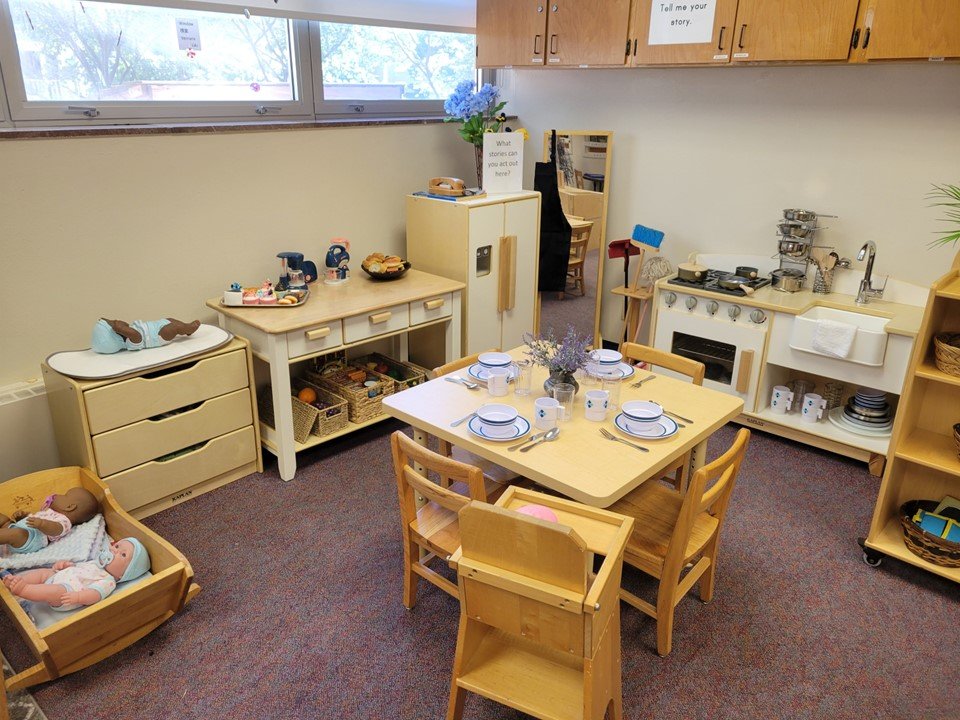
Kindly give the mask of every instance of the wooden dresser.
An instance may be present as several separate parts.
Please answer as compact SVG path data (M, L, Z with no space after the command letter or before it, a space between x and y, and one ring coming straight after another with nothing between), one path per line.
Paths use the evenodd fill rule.
M44 363L42 369L62 464L87 467L104 480L121 506L138 519L262 469L259 432L249 344L239 337L217 349L146 371L104 380L78 380L59 374Z

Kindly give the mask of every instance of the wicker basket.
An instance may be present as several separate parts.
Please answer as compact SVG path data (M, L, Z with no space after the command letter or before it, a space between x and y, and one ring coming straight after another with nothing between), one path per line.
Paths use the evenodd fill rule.
M305 374L305 379L333 392L347 401L350 422L359 423L371 420L382 414L382 398L393 393L395 389L394 380L384 375L348 364L339 368L328 368L328 372L322 375L309 371ZM364 381L373 381L374 385L366 386Z
M316 419L309 433L318 437L322 437L345 428L348 423L348 404L346 400L338 395L316 384L301 378L294 378L290 381L297 392L305 388L313 389L319 400L326 404L326 408L315 408L318 412Z
M954 333L945 333L934 336L935 354L936 367L943 372L952 375L960 376L960 334Z
M916 512L921 509L932 513L938 505L937 501L927 500L912 500L902 505L900 509L900 520L906 546L912 553L933 564L944 567L960 567L960 543L951 542L922 530L912 519Z
M385 365L388 369L385 374L393 379L396 384L395 393L422 383L426 380L426 374L412 364L399 361L379 353L372 353L350 360L353 364L370 369L370 365L378 366Z
M957 450L958 455L958 459L960 459L960 423L956 423L958 424L953 425L953 434L955 443Z
M295 397L291 397L293 418L294 436L295 441L299 443L305 443L308 439L320 413L319 409L301 401ZM258 396L258 407L260 420L275 430L275 422L272 399L272 389L268 385Z

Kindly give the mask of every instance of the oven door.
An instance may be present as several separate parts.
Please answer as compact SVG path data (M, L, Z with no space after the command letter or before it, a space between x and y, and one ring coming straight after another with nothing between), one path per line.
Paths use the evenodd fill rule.
M766 336L766 324L757 325L748 321L732 322L726 319L694 315L685 310L662 309L658 314L654 344L656 348L702 362L707 367L703 386L739 397L744 400L744 412L755 412L756 395L759 383L760 367ZM681 376L659 368L657 372L677 377Z

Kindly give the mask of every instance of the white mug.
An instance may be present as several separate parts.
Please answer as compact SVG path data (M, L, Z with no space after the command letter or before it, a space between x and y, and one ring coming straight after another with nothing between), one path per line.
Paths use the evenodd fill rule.
M537 428L541 430L548 430L554 428L557 424L558 414L561 410L560 403L555 399L551 397L540 397L535 400L534 405L534 423Z
M826 400L819 395L814 393L809 393L804 395L801 416L802 420L808 422L816 422L822 418L824 410L826 406Z
M497 397L507 395L508 385L508 380L510 373L509 368L495 367L487 370L487 389L490 396Z
M590 390L585 393L585 416L588 420L600 422L605 420L609 406L609 392L604 390Z
M773 388L770 404L772 412L779 414L786 414L791 409L794 398L794 393L785 386L779 385Z

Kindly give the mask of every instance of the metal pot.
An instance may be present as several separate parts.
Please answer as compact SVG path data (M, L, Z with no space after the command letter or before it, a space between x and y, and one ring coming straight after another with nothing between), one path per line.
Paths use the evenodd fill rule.
M747 278L749 280L754 280L759 276L759 272L757 268L748 266L736 266L735 275Z
M740 275L738 271L738 274L725 276L718 278L718 283L723 289L733 290L740 289L741 285L750 283L751 279L748 277Z
M796 221L804 223L816 221L818 216L816 212L799 209L784 209L783 214L785 220L790 221Z
M779 253L783 255L794 258L799 258L803 257L807 254L808 248L807 244L803 240L783 238L779 242Z
M696 253L691 253L688 258L688 262L678 264L678 275L679 279L691 282L703 282L706 278L708 267L695 262Z
M778 230L784 237L797 238L806 238L814 233L818 229L815 222L808 223L793 221L786 221L778 223Z
M795 292L801 290L806 277L802 271L788 268L782 268L771 272L772 288L786 292Z

